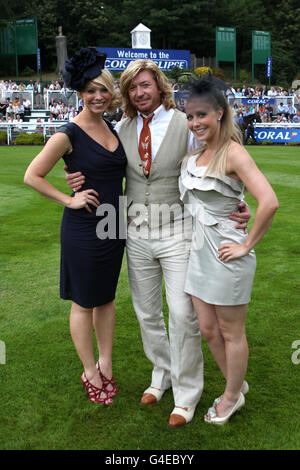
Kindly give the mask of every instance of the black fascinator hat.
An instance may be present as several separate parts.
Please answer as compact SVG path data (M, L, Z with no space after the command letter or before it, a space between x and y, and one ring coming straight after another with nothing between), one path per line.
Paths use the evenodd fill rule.
M216 110L221 106L224 110L227 108L228 102L227 104L226 92L229 87L226 83L211 74L206 74L205 76L195 81L192 81L188 86L188 91L189 95L187 99L190 100L196 98L202 98L206 100L212 104Z
M90 48L83 48L78 52L70 59L65 62L65 70L63 76L66 86L77 91L83 90L87 82L95 78L100 75L105 66L106 54L102 52L98 52L97 48L88 47Z
M219 93L226 94L227 89L229 88L227 84L210 73L197 80L193 80L188 87L190 95L198 95L208 93Z

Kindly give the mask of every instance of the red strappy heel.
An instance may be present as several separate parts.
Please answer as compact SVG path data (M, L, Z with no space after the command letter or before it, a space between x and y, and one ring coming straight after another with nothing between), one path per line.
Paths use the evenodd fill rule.
M110 379L104 376L101 370L99 360L96 365L97 368L100 375L101 380L103 384L103 387L109 398L113 398L118 392L118 388L115 381L113 377ZM111 387L111 389L108 389L108 387Z
M86 377L85 373L83 372L82 376L80 378L88 394L89 398L92 402L100 403L106 406L110 405L112 402L112 400L108 393L108 392L104 387L104 382L103 384L103 388L101 389L98 388L91 383Z

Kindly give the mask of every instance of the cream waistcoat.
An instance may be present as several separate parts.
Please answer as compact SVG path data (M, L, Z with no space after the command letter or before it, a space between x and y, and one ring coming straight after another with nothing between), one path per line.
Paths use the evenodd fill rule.
M126 188L128 215L130 220L134 219L137 225L146 220L150 226L157 226L174 220L178 215L182 213L182 203L180 199L178 180L180 173L181 162L184 156L187 152L188 144L188 128L185 115L176 109L171 120L164 138L159 148L151 167L149 179L144 176L140 156L138 152L137 135L137 122L136 118L126 118L119 129L119 136L124 148L128 161L126 173ZM157 212L164 213L163 217L158 218L154 216ZM169 220L167 215L168 211L169 207Z

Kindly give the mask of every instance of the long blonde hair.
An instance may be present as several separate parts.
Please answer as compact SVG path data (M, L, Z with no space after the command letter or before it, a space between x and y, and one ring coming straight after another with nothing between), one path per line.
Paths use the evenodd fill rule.
M163 72L158 67L152 60L144 59L137 59L139 60L132 61L124 71L121 76L120 81L120 89L123 100L123 108L128 117L135 117L137 114L137 110L131 103L129 96L129 88L132 81L140 72L146 70L150 72L155 80L158 88L161 92L161 101L167 110L176 107L173 97L173 92L172 88Z
M241 132L234 120L232 112L223 91L220 90L220 81L211 76L203 78L191 86L190 95L187 101L197 98L201 98L211 105L215 111L223 110L223 114L220 121L220 131L217 149L203 176L213 173L225 175L227 157L229 145L233 141L242 145L242 137ZM187 155L187 158L193 155L200 154L208 147L205 144Z

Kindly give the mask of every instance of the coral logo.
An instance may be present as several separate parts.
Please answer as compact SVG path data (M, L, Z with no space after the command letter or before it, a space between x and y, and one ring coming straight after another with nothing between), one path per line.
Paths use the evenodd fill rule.
M300 136L299 132L293 130L279 129L275 129L265 128L261 130L257 128L255 130L255 138L259 141L266 141L283 142L287 142L291 141L296 142L300 142Z

